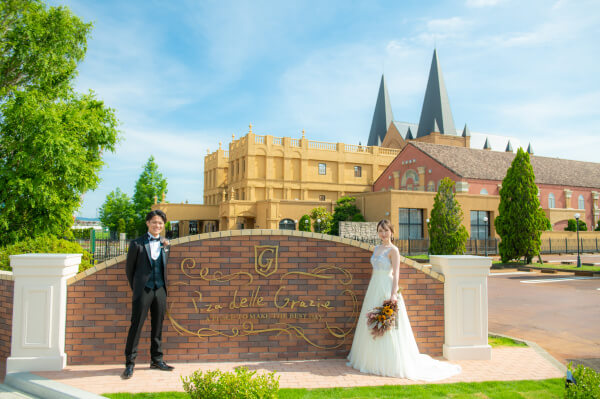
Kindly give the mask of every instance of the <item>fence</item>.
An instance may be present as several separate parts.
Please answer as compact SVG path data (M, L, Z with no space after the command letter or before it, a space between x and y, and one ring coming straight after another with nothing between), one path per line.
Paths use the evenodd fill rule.
M577 239L559 238L553 239L549 238L541 240L540 254L550 254L577 253ZM472 255L496 255L500 253L498 249L500 240L496 238L491 238L487 239L467 239L465 254ZM409 256L429 254L429 239L403 239L394 241L398 248L401 254ZM579 244L579 251L582 253L595 253L600 252L600 241L596 238L587 239L581 238ZM380 240L376 238L371 238L356 236L348 236L348 238L378 246Z
M130 240L97 239L93 241L89 240L74 240L85 250L92 253L95 262L98 263L123 254L127 253Z

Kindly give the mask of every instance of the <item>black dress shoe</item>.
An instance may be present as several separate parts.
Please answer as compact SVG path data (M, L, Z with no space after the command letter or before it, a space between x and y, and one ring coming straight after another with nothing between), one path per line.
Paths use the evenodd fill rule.
M152 362L150 366L151 369L158 369L164 371L171 371L175 368L172 366L167 365L163 360L156 362Z
M121 378L124 379L129 379L132 377L134 369L134 366L132 365L127 365L125 369L121 375Z

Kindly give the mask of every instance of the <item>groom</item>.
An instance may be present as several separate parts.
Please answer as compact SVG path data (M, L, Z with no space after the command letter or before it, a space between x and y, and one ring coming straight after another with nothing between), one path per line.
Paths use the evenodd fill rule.
M131 324L129 330L125 349L126 367L121 376L124 379L130 379L133 373L140 335L149 309L151 316L151 368L170 372L174 368L163 361L163 355L161 347L162 327L166 309L166 283L167 279L166 270L169 242L159 235L167 220L165 212L158 210L153 210L146 215L146 222L148 233L130 242L126 263L126 272L129 284L132 290L132 307Z

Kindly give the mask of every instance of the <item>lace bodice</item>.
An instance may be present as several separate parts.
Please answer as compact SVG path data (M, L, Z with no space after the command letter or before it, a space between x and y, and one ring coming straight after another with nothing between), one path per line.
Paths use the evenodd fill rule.
M391 262L388 256L389 252L392 248L385 248L382 250L379 246L375 249L371 259L371 263L373 267L374 271L391 272Z

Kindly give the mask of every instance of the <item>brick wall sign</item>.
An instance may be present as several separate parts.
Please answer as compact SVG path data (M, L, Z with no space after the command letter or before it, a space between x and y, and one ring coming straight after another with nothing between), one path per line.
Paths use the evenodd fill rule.
M168 266L168 311L163 334L165 358L170 361L201 360L280 360L342 358L348 354L364 296L371 273L370 257L372 253L368 245L332 236L291 231L265 230L244 230L212 233L173 240ZM123 362L123 352L130 314L130 295L124 272L124 258L120 257L110 265L100 265L85 275L76 276L71 283L74 297L69 299L66 349L70 363ZM433 355L441 355L443 340L443 283L438 275L419 266L402 264L400 283L420 350ZM140 361L146 360L149 345L146 331L140 344Z

